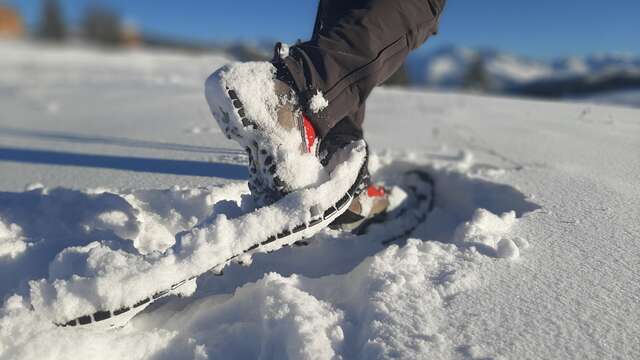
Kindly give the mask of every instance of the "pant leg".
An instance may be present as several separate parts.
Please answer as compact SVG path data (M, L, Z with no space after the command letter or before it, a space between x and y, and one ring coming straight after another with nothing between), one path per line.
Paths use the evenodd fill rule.
M319 0L318 9L312 35L312 39L318 39L321 28L330 28L336 25L350 9L353 5L350 1L328 0ZM356 139L363 138L363 125L365 114L366 103L364 101L355 111L348 113L340 120L334 123L332 127L326 131L335 130L333 133L347 134L349 138L347 142L351 142L351 138ZM332 137L332 131L327 134Z
M334 125L348 115L364 111L360 110L373 88L383 82L401 66L409 52L425 42L428 37L436 32L438 21L446 0L323 0L319 6L319 16L313 38L309 41L292 46L288 56L283 61L301 95L301 99L308 115L321 136L325 136ZM308 106L309 101L319 90L330 104L319 113L313 113Z

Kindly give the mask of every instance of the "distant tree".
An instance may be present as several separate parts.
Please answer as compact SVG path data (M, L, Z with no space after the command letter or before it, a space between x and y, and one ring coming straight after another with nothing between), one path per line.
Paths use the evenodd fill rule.
M57 0L43 0L42 11L38 33L39 38L49 41L64 41L67 34L61 8Z
M405 63L400 68L385 81L382 85L393 86L408 86L410 83L410 79Z
M468 90L485 92L489 91L491 87L489 78L484 61L481 55L476 55L469 66L465 75L463 79L463 88Z
M121 20L117 13L110 9L99 6L91 6L87 11L84 21L84 35L87 40L103 45L110 46L118 46L122 44L123 40L123 28Z
M256 47L246 44L238 43L231 46L227 47L227 52L233 56L236 59L243 62L250 61L265 61L269 59L270 54Z

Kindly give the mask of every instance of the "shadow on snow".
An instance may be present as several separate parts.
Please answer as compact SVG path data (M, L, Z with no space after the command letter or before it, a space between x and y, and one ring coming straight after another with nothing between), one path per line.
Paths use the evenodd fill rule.
M8 161L26 163L83 167L112 169L130 171L193 176L216 177L237 180L247 179L248 173L245 165L185 160L178 160L108 155L87 154L7 147L0 147L0 161Z
M0 136L18 137L32 139L37 139L78 144L95 144L116 146L123 147L151 149L180 151L184 152L207 153L221 155L230 155L245 156L244 150L236 149L231 149L203 146L190 145L124 138L120 137L88 135L65 132L25 129L7 127L0 127Z

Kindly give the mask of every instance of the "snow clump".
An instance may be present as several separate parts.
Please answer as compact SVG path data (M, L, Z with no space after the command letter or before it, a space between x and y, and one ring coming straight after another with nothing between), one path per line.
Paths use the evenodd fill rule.
M523 239L513 240L507 236L517 221L516 217L516 213L512 211L504 213L500 216L496 215L485 209L477 209L471 219L458 227L455 232L454 239L456 242L479 246L482 248L490 250L495 256L502 258L509 258L514 259L519 257L521 247L526 248L528 243Z
M309 104L309 109L314 113L318 113L323 110L328 106L329 102L324 97L322 92L321 91L317 91L317 93L310 99Z
M282 43L281 43L279 48L278 51L278 56L282 59L284 59L288 57L290 53L290 48L288 44Z
M0 258L7 257L14 259L26 250L28 246L23 237L22 236L22 228L14 223L6 224L0 217Z

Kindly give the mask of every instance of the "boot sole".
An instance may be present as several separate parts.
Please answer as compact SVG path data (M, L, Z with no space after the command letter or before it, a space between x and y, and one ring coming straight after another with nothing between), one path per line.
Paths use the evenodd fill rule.
M212 98L216 101L210 101L209 106L220 128L228 139L234 140L241 144L249 156L249 171L250 175L249 186L252 193L262 194L273 201L287 193L285 184L277 175L277 164L279 160L277 155L260 146L260 143L266 142L261 134L259 125L249 118L242 102L234 89L222 85L221 71L217 71L208 78L206 82L207 99Z

